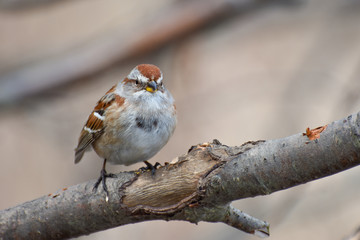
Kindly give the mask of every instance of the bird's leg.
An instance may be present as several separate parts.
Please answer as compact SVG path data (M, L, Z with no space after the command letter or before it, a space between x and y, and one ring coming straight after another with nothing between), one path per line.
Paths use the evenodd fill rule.
M94 193L97 189L100 183L102 182L103 188L108 198L109 194L106 184L106 178L111 177L109 178L114 178L118 177L114 174L110 173L108 174L105 169L106 163L106 159L104 159L103 166L101 172L100 171L100 176L94 185L93 189Z
M144 161L144 162L146 165L146 167L143 167L138 170L140 170L144 171L149 170L151 170L153 176L154 174L155 176L155 172L158 166L160 166L162 165L158 162L155 163L155 165L153 165L147 161Z

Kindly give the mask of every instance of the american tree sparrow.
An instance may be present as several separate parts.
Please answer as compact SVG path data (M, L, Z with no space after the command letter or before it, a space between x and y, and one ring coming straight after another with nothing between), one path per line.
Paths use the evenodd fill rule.
M94 191L102 181L104 191L108 194L106 183L106 177L115 177L115 174L108 174L105 169L106 162L118 164L128 165L142 161L147 165L146 169L150 169L154 173L158 163L153 165L146 161L154 156L168 141L174 131L176 124L176 109L172 95L170 93L163 84L163 75L159 68L150 64L142 64L135 67L126 78L110 89L97 103L84 126L80 134L77 148L75 150L75 163L79 162L87 150L94 149L98 156L104 159L101 175L94 186Z

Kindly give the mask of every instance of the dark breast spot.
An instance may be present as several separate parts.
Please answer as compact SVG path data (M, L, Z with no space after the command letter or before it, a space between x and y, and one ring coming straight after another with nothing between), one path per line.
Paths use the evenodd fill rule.
M158 120L156 119L150 118L146 119L142 117L136 117L136 119L135 119L137 127L142 129L147 132L149 132L157 128L158 124Z
M139 117L136 117L136 121L137 127L142 128L144 128L144 119Z

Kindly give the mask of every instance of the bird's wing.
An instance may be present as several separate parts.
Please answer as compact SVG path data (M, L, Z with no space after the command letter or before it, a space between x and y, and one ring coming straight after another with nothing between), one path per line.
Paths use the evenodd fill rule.
M107 109L113 104L116 99L121 97L114 93L115 87L114 85L98 102L91 114L89 115L88 119L83 128L80 134L78 145L75 150L75 163L77 163L81 160L83 155L85 151L89 149L90 145L95 141L103 134L105 127L105 122L104 122L106 114Z

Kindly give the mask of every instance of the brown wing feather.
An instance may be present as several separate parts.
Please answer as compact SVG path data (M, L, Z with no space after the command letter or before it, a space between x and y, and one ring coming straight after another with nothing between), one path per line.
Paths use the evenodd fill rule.
M81 159L86 150L88 150L89 146L97 139L102 135L104 129L103 125L103 121L95 117L93 111L89 117L88 121L87 122L82 130L80 134L79 141L77 148L75 150L75 163L78 163ZM96 120L92 119L96 118Z
M89 115L88 119L80 134L78 145L75 150L75 163L78 163L82 158L86 150L88 150L91 144L99 138L103 134L105 126L104 127L104 122L101 118L105 116L106 109L109 107L116 98L116 96L113 92L115 89L115 85L100 99L95 107L93 112Z

